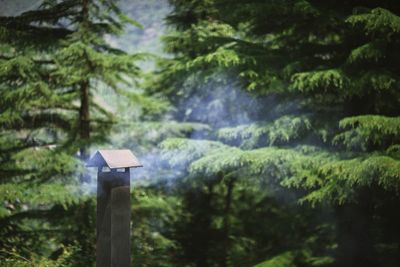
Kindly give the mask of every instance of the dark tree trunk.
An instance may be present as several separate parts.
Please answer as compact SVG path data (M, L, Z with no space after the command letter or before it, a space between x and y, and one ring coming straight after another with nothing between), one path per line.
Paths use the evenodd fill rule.
M80 138L83 144L82 145L80 149L80 153L82 161L83 160L87 160L89 156L88 148L87 147L87 143L90 137L90 124L89 101L89 81L86 80L81 83L80 88L81 98L81 102L79 116L79 127Z
M232 177L227 183L226 188L227 186L227 191L225 197L224 217L223 224L223 234L224 238L223 243L224 243L223 252L223 260L221 266L225 267L229 266L229 256L230 246L231 244L229 234L230 236L230 217L232 202L232 196L234 187L234 183L235 181Z
M83 162L87 161L90 153L88 148L88 144L90 137L90 124L89 101L89 81L86 77L80 84L80 99L79 124L79 135L81 143L80 150L80 157ZM87 27L88 22L89 18L89 0L82 0L81 20L81 24L80 26L84 28ZM82 174L80 178L81 182L90 182L90 177L86 174Z
M205 267L210 266L210 253L215 249L212 245L216 235L211 227L211 219L214 213L214 208L212 204L215 194L214 190L215 182L211 182L204 185L208 188L207 192L201 192L197 189L192 189L185 195L187 208L193 214L193 218L183 230L182 232L184 237L182 247L183 245L185 256L190 263L194 263L194 266L201 267Z
M368 267L377 266L376 256L373 245L373 241L371 235L371 226L373 210L372 196L370 190L365 189L360 192L356 203L347 204L337 207L336 212L338 221L337 224L338 242L337 261L336 266L361 266Z
M82 23L87 23L89 18L88 19L89 13L89 0L82 0L82 10L81 12L82 16L81 20L82 18Z

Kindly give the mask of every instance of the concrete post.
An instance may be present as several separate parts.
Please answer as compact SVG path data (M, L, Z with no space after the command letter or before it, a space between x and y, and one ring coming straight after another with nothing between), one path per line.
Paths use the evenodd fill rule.
M102 172L101 166L98 170L97 205L97 233L96 256L96 267L130 267L130 219L131 215L130 204L130 181L129 168L124 168L124 172L118 172L116 168L108 172Z

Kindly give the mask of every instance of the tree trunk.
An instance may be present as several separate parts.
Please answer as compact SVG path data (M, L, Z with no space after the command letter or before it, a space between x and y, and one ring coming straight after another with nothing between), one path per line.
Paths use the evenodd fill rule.
M90 137L90 124L89 101L89 82L90 81L86 80L80 84L81 101L79 117L79 122L80 130L79 128L80 136L80 137L84 144L81 146L80 151L81 159L86 161L89 156L89 155L86 142L87 142Z
M88 22L89 10L89 0L82 0L82 8L81 12L82 16L82 23L86 23Z
M232 177L227 183L227 191L225 197L224 219L223 222L223 233L224 239L223 256L222 267L226 267L229 266L229 254L231 242L230 241L230 215L232 203L232 196L234 187L234 183L235 181Z
M80 150L80 157L83 162L87 161L90 155L89 154L88 144L90 136L90 125L89 102L89 82L86 80L81 83L80 88L81 98L81 102L79 114L79 135L81 143ZM80 182L90 182L90 176L87 174L80 174Z
M371 191L364 189L360 193L357 199L358 203L347 204L337 207L336 212L338 220L337 225L338 239L337 266L361 266L368 267L377 266L377 265L373 243L370 233L371 227L370 228L373 212L373 205Z
M215 231L211 228L212 221L212 217L215 213L213 204L215 195L214 189L215 185L215 181L211 181L203 183L207 187L207 191L198 190L198 188L191 188L185 195L185 205L191 216L190 222L184 226L182 234L184 238L182 240L182 246L184 250L185 257L189 262L193 262L196 267L208 267L215 257L213 253L215 250Z
M80 157L83 162L88 161L89 155L88 142L90 138L90 124L89 101L89 81L86 77L80 84L80 99L79 122L79 135L81 143L80 152ZM89 16L89 0L82 0L81 21L81 27L86 27L88 22ZM81 182L89 182L90 178L88 175L82 174L80 178Z

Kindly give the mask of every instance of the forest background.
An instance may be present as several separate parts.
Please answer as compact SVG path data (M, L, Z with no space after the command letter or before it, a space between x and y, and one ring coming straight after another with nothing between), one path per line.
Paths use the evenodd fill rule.
M67 0L19 1L0 0L0 266L95 266L95 176L83 166L92 152L100 148L128 148L134 151L145 167L132 172L132 229L132 266L220 266L224 267L339 266L400 266L400 219L398 215L400 180L400 16L400 6L397 1L355 0L347 1L275 0L168 0L131 1L93 0Z

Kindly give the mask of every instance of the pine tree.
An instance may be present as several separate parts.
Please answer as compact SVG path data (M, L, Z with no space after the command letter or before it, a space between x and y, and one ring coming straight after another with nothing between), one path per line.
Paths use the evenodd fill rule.
M93 229L93 217L94 203L75 186L78 182L76 177L84 177L83 165L78 159L85 160L89 156L89 145L106 141L114 120L114 115L99 105L94 93L100 88L107 87L117 92L137 99L136 104L143 104L145 98L128 91L141 72L135 62L144 56L138 55L131 55L113 47L106 41L105 36L114 36L123 32L124 24L129 23L139 26L141 25L125 16L113 1L67 0L63 1L44 1L39 9L29 11L13 17L0 17L0 71L1 81L0 85L1 157L1 182L0 186L1 198L1 236L6 237L11 235L15 238L1 238L0 247L8 252L17 249L18 254L28 258L35 254L49 254L56 259L64 250L60 243L75 249L69 257L74 266L88 266L93 262L94 236L86 231ZM54 239L47 245L48 239L41 231L54 231ZM56 226L65 224L65 230ZM56 251L49 250L54 246L58 246ZM81 224L69 222L79 220Z
M338 4L333 1L219 1L170 1L174 8L168 22L177 30L165 38L166 50L176 56L162 61L151 85L153 92L165 94L177 107L176 118L185 121L195 121L212 124L214 134L208 135L211 140L168 139L161 145L171 165L187 171L182 174L190 189L187 193L186 207L194 217L197 210L208 210L191 221L199 224L199 235L188 239L201 240L201 235L208 235L212 242L197 247L203 254L196 256L187 251L186 258L197 265L246 266L268 259L258 266L298 265L375 266L397 265L399 261L393 248L398 245L399 231L392 226L399 221L389 211L399 203L398 187L399 171L398 145L399 86L398 75L399 58L395 55L399 45L399 10L395 1L362 3L354 1ZM295 232L302 231L301 224L306 222L314 230L297 235L291 232L267 233L270 237L278 233L284 235L276 240L285 240L285 234L291 236L292 240L268 250L251 249L253 257L249 263L239 263L232 260L246 248L239 240L243 238L251 243L268 247L268 243L246 233L235 232L233 225L245 224L244 219L238 214L239 206L248 204L247 211L258 208L247 199L239 201L241 193L267 200L266 189L277 199L284 192L312 209L293 211L291 219L301 218L294 226ZM224 113L218 113L220 119L210 120L217 105L232 107L229 114L248 113L253 123L237 125L224 125ZM245 88L258 98L261 108L248 102L245 109L239 109L240 97L231 99L225 92L232 92L234 87ZM324 209L328 215L338 217L337 223L315 220ZM191 191L201 190L203 195L195 197L203 202L201 208L191 201ZM221 91L218 103L210 103L206 98ZM212 113L210 116L199 116L192 110ZM248 182L260 190L251 192ZM265 211L272 206L272 202L265 202ZM282 205L277 209L284 213L288 209ZM212 240L215 235L221 235L221 239ZM213 220L220 220L218 225L211 224ZM211 250L218 250L216 257ZM264 222L268 219L259 217Z

